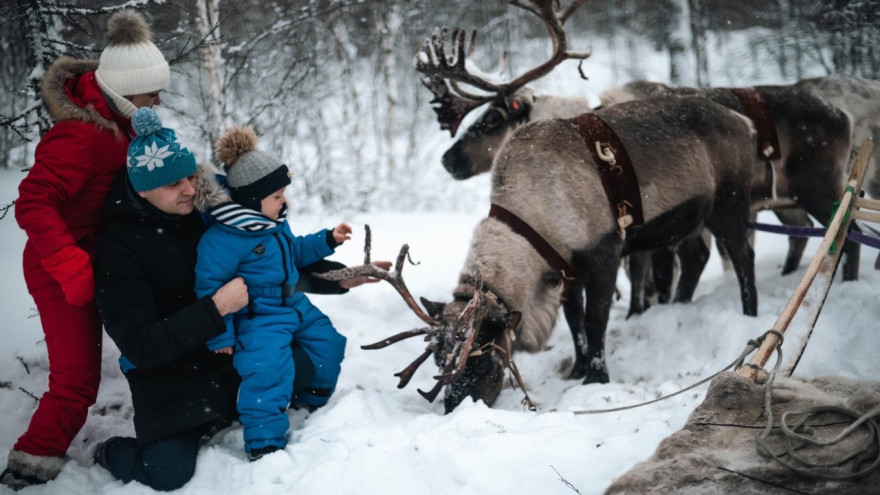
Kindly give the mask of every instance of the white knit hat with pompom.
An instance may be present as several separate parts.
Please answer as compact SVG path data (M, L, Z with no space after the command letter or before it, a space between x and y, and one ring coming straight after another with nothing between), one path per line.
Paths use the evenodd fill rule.
M124 116L131 117L137 108L123 97L161 91L168 84L170 73L169 65L161 52L152 41L152 33L143 16L134 10L124 9L113 14L108 21L108 37L111 43L101 52L96 78L100 87L112 100L116 107Z

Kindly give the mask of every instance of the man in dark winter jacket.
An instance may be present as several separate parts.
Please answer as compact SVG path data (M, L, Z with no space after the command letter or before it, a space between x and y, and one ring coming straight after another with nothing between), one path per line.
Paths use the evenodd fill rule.
M210 295L197 299L194 293L196 248L206 226L194 205L207 203L210 196L223 193L210 170L202 168L196 173L195 161L185 147L172 145L158 164L129 160L129 173L119 175L108 198L108 226L100 239L95 258L95 275L98 306L107 331L122 353L120 361L132 394L136 438L114 437L98 446L94 460L124 482L137 481L160 491L180 488L193 476L201 437L236 418L235 400L240 380L229 355L210 352L205 342L227 330L222 317L247 305L247 289L241 278L234 279ZM313 372L313 366L300 348L293 348L298 363L294 391L302 390ZM340 284L305 277L310 291L325 293L345 293ZM311 269L318 272L341 266L337 263L329 267ZM170 128L170 133L165 142L176 141ZM361 280L345 284L348 288L365 281ZM139 145L140 133L131 146ZM134 118L136 132L139 118Z
M49 363L48 389L41 398L25 432L18 438L8 456L7 466L0 476L0 483L15 490L54 479L65 463L65 453L87 419L88 409L95 401L100 380L102 331L95 304L91 254L104 223L103 206L111 182L124 165L131 135L130 118L138 107L157 105L169 78L169 67L163 55L151 41L152 35L143 17L130 9L113 14L108 23L109 44L102 52L99 60L78 60L62 56L47 70L42 83L42 99L56 122L36 147L34 164L20 185L14 216L28 238L23 255L24 278L39 312Z

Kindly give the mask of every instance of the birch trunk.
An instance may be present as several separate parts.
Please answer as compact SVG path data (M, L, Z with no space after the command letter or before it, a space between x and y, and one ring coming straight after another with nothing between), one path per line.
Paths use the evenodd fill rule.
M378 106L385 109L382 136L384 143L379 149L384 149L384 157L380 158L385 163L385 180L390 181L394 179L398 167L395 159L394 142L397 120L396 115L398 95L395 56L394 49L401 23L399 6L395 4L389 10L383 20L383 25L379 26L381 38L379 67L384 95L384 105Z
M196 20L200 34L204 41L201 48L202 58L202 67L205 84L205 91L209 122L208 134L209 142L213 143L222 133L226 126L223 74L224 66L220 40L219 13L219 0L197 0L198 15Z
M670 31L667 43L667 49L669 56L669 79L671 84L677 86L686 85L687 81L684 78L686 63L686 50L687 42L690 37L687 14L689 9L687 0L672 0L670 7L670 15L674 16L670 23Z
M700 0L688 0L690 26L691 28L691 44L695 59L695 75L697 87L707 87L711 84L709 74L707 48L707 34L705 13Z

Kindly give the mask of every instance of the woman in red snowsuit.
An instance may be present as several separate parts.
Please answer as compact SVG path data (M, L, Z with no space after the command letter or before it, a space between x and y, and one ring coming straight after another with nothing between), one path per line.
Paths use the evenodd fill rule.
M15 208L16 221L28 236L23 255L23 267L26 284L39 312L49 358L49 388L41 398L25 433L15 442L0 482L15 489L53 479L64 464L63 456L86 420L88 409L95 401L100 380L102 325L95 304L91 256L104 222L104 201L114 177L125 165L132 135L130 119L137 107L159 105L159 93L169 81L168 64L151 40L152 36L142 16L132 11L120 11L108 22L110 44L102 53L100 61L61 57L50 67L43 80L42 97L55 122L36 147L34 165L20 185Z

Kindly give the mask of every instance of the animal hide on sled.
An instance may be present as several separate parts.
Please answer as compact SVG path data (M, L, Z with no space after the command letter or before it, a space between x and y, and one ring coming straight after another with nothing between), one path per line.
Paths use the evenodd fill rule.
M774 460L759 455L756 449L756 438L764 429L767 419L765 413L765 388L735 373L726 372L713 379L704 401L691 415L683 428L661 442L652 457L636 466L613 482L605 491L605 495L642 494L706 494L767 495L789 493L830 494L877 494L880 486L880 469L858 479L845 481L830 481L803 477ZM863 414L880 404L880 384L833 377L804 381L777 376L772 385L773 432L768 436L768 444L777 452L784 450L778 426L783 413L815 406L842 406ZM840 442L829 446L798 449L798 453L813 463L843 458L853 451L855 442L868 436L866 429L860 428ZM816 438L831 439L853 422L837 414L822 413L806 423L814 426ZM843 464L855 471L863 469L877 454L875 449L872 457L861 465L850 462ZM834 468L833 474L844 474L846 469ZM799 418L790 419L785 422L790 426Z

